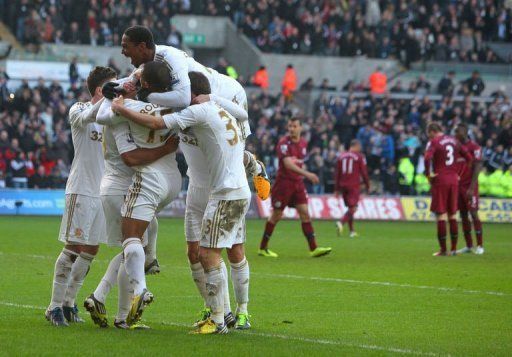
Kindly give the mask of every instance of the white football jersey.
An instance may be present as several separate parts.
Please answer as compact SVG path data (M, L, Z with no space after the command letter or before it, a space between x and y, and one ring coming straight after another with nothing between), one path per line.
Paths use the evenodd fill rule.
M133 144L140 148L155 148L163 146L167 139L171 134L171 130L167 129L159 130L153 130L137 124L128 120L123 117L113 113L110 107L111 101L105 100L100 110L101 113L108 112L114 122L118 125L123 122L129 125L120 126L116 126L113 133L119 153L122 154L133 150ZM175 152L164 156L150 164L146 165L133 167L134 171L145 172L169 172L178 171ZM159 116L173 111L157 105L135 100L126 99L125 104L126 108L143 113Z
M174 91L185 86L190 86L190 81L188 76L189 68L188 60L190 57L183 51L174 47L170 46L157 45L155 49L155 55L154 60L158 62L162 62L166 64L171 75L171 84Z
M211 101L197 105L193 105L179 112L162 116L167 127L175 130L193 128L198 145L206 159L209 172L209 184L212 196L225 199L239 199L251 197L243 162L244 152L244 143L240 138L242 134L237 121L215 102Z
M112 126L108 125L103 126L103 147L105 163L105 172L101 181L100 192L100 196L115 195L124 195L126 194L131 183L134 170L126 165L120 156L115 139L114 133L129 129L128 123L124 122ZM127 144L126 150L129 151L137 149L136 143L132 143L130 149Z
M190 81L188 77L188 72L199 72L205 75L209 81L212 94L217 95L238 105L246 112L248 111L247 99L245 91L239 82L232 78L218 72L214 69L205 66L198 62L192 57L182 50L169 46L157 45L156 47L154 60L165 63L169 69L171 76L171 82L174 90L181 88L186 85L190 85ZM245 120L241 127L244 140L251 132L249 122Z
M66 186L66 194L78 194L93 197L99 197L100 185L104 170L104 161L102 151L102 126L95 122L96 115L100 107L102 100L94 105L90 102L83 103L79 102L75 103L69 110L69 121L71 128L72 138L74 149L74 157Z
M197 138L194 132L195 128L191 127L183 131L179 131L180 142L179 146L184 156L188 166L187 175L189 178L189 184L195 187L204 188L209 188L210 182L209 172L207 160L201 149L199 147Z

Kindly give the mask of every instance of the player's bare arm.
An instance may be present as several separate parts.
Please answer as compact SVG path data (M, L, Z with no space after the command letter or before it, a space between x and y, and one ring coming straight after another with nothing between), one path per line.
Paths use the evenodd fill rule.
M314 184L315 184L319 183L319 179L317 175L313 173L301 168L297 165L295 163L292 157L286 157L283 159L283 163L286 168L287 169L300 175L304 177L310 181Z
M133 122L153 130L166 129L165 123L162 117L158 116L154 116L147 114L137 112L129 109L124 106L124 98L121 96L113 100L112 105L112 110L120 115Z
M134 150L121 154L122 161L129 167L145 165L151 164L162 157L174 152L177 150L179 143L179 136L170 136L167 140L164 146L153 148L138 148Z

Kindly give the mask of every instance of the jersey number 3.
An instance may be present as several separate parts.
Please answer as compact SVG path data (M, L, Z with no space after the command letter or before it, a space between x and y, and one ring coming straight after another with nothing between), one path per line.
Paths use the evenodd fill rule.
M445 165L448 166L452 165L454 161L454 147L451 145L447 145L446 148L447 153L446 158Z

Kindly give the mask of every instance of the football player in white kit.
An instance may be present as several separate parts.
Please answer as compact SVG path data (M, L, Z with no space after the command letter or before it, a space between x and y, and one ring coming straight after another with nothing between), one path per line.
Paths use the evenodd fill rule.
M135 171L130 167L149 164L177 150L179 140L175 138L169 138L164 145L156 148L145 148L139 147L133 142L126 142L124 133L129 130L129 123L123 122L113 125L103 125L103 136L105 167L105 173L101 181L100 194L107 224L107 243L111 246L122 247L121 210ZM113 286L119 282L119 300L117 317L114 322L114 327L126 329L145 328L141 324L129 325L125 322L131 303L131 288L125 273L122 252L113 258L109 264L105 273L95 291L85 299L84 306L89 312L94 323L101 327L108 327L107 313L105 305L106 298ZM157 273L159 268L156 258L156 240L158 228L158 223L156 217L150 223L146 233L148 239L144 239L146 256L145 267L146 274ZM119 145L124 145L126 151L120 156L115 139L122 140Z
M200 238L200 252L199 257L204 270L205 278L204 288L207 304L211 309L211 316L197 326L197 333L227 333L224 312L224 292L227 280L221 269L221 249L227 248L232 270L231 270L234 289L237 302L237 328L245 329L250 327L247 310L249 283L249 266L245 257L244 247L245 235L245 215L249 207L251 196L245 172L244 161L244 143L241 139L243 133L233 116L213 101L191 106L181 112L157 117L135 112L122 105L121 100L114 100L113 109L125 117L149 128L156 130L167 127L176 130L193 130L195 143L205 157L209 172L208 191L202 196L209 195L202 219ZM207 95L210 91L209 80L200 72L190 72L192 98L201 95ZM199 211L202 207L193 207ZM188 163L194 165L194 160Z
M45 313L46 318L55 326L68 326L68 322L81 322L75 302L75 298L89 270L91 263L98 251L99 243L105 241L105 220L99 196L100 184L104 169L104 164L102 152L102 128L95 123L96 115L103 101L102 84L116 78L116 73L113 69L106 67L96 67L88 74L87 85L92 98L90 102L77 102L70 108L69 115L72 137L75 154L66 186L66 195L65 208L60 229L59 238L65 245L55 264L51 302Z
M129 191L122 208L122 225L124 261L125 270L133 289L133 299L130 311L126 317L126 324L131 325L139 320L145 307L153 301L153 295L147 289L144 271L144 253L142 240L144 232L155 215L177 196L181 188L181 175L178 169L174 152L148 165L134 166L135 172ZM132 149L132 143L144 148L155 148L165 145L165 142L172 133L169 129L157 130L151 130L129 121L129 130L116 135L116 141L119 152L122 155ZM155 61L156 67L150 63L145 67L141 80L142 87L152 91L163 91L168 88L170 75L166 66L160 66ZM163 115L171 110L162 108L157 105L135 100L127 100L126 105L138 112L156 116ZM98 120L106 120L102 117L107 117L116 122L125 121L123 117L114 113L111 109L109 100L105 100L98 114Z

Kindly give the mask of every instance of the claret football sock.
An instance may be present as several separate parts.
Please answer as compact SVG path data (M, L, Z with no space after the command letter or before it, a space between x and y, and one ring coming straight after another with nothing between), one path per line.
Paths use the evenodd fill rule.
M447 233L446 226L446 221L444 220L441 220L437 221L437 234L441 252L446 252L446 237Z
M120 253L114 257L110 262L105 273L97 287L94 293L94 297L99 301L104 304L107 296L111 290L117 283L118 272L122 259L123 255L124 254Z
M75 261L72 266L70 277L63 304L64 306L73 307L75 303L75 299L78 292L81 287L86 276L89 271L92 262L95 256L94 255L82 252Z
M55 263L52 295L49 310L52 310L57 307L62 307L64 299L70 278L73 262L78 258L78 254L70 250L64 248L61 252L57 259Z
M275 224L274 224L269 221L267 221L262 239L260 245L260 249L265 250L263 249L267 249L268 245L268 243L275 227Z
M477 219L473 219L473 223L475 231L477 243L478 246L483 246L483 237L482 224L480 219L478 217Z
M125 260L124 261L125 268L127 273L130 278L130 282L133 287L135 295L140 295L146 287L146 282L144 269L145 255L141 240L138 238L129 238L123 241L124 256Z
M242 261L238 263L231 263L231 277L234 290L235 297L237 304L237 313L247 313L247 304L249 300L249 291L250 271L248 262L245 257Z
M464 237L466 244L467 248L472 248L473 245L471 231L471 223L467 215L461 214L462 225L463 229Z
M456 251L457 247L458 235L458 225L456 219L450 219L449 222L450 231L451 245L451 249L452 251Z
M303 233L306 238L307 239L310 251L314 251L317 247L314 230L312 226L311 222L302 222L302 225L301 223Z

